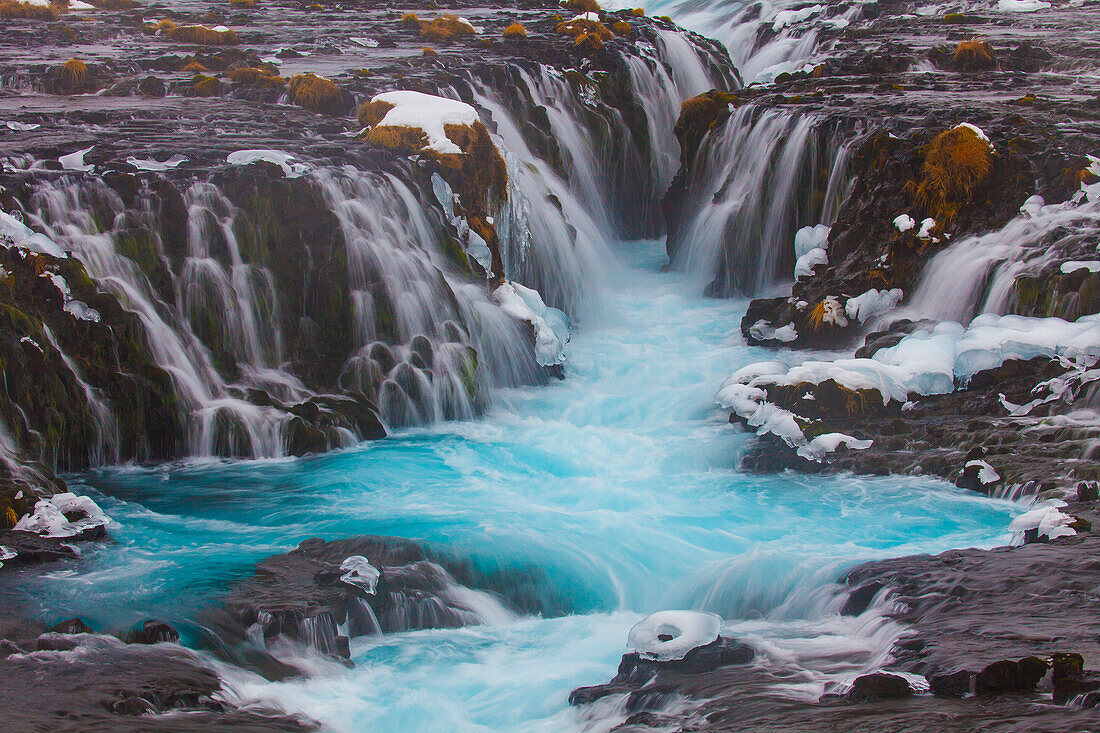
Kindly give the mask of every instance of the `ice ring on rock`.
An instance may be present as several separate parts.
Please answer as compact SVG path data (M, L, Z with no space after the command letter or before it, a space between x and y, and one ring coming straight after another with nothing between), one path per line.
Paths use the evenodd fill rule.
M344 583L356 587L371 595L375 593L377 583L380 577L380 571L371 564L368 559L360 555L354 555L346 558L340 565L340 570L345 571L339 579Z
M718 637L723 622L720 616L712 613L680 610L660 611L647 617L633 626L628 634L628 647L644 658L657 661L669 661L680 660L691 650L715 641Z

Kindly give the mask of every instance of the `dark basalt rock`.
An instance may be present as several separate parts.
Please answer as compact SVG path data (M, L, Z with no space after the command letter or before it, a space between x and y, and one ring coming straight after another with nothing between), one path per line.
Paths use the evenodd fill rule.
M4 729L14 731L46 730L67 733L90 731L170 731L174 733L194 733L225 729L259 733L318 730L316 724L306 719L290 716L275 708L241 710L216 698L222 687L217 675L197 655L182 648L127 645L111 637L86 634L76 636L55 633L38 636L35 652L7 639L0 643L0 697L13 702L4 713ZM161 717L170 711L181 714Z
M463 604L461 584L503 590L503 596L486 589L481 592L497 596L503 604L532 607L522 588L504 573L496 577L479 576L464 564L434 556L417 543L398 538L366 536L328 542L315 538L302 542L294 551L259 562L254 576L232 588L220 610L207 613L202 621L210 632L208 642L220 653L277 678L296 675L296 671L270 657L270 650L277 650L282 640L292 640L343 661L349 657L348 639L337 628L346 624L350 637L432 628L454 628L482 621L476 610ZM342 580L341 564L350 556L363 556L381 573L374 594Z
M577 688L570 693L569 702L573 706L585 705L610 695L628 693L627 710L632 711L657 708L667 699L677 693L677 688L686 678L704 676L726 666L747 664L755 658L755 651L746 644L727 637L720 637L711 643L692 649L681 660L659 661L646 659L637 653L628 653L623 656L616 675L608 684Z
M73 618L59 623L49 629L48 631L63 634L87 634L92 633L92 629L81 619L77 618Z
M878 700L899 699L913 696L914 692L908 681L904 677L887 673L879 672L858 677L853 684L852 688L846 695L848 700L856 702L868 702Z
M1011 660L1002 660L988 665L979 672L974 680L977 693L996 693L1026 691L1031 691L1046 674L1050 666L1049 661L1033 657L1028 657L1017 661Z
M143 623L140 628L133 630L126 634L124 640L130 644L142 644L149 645L163 642L178 643L180 638L179 633L166 622L154 620L148 620Z

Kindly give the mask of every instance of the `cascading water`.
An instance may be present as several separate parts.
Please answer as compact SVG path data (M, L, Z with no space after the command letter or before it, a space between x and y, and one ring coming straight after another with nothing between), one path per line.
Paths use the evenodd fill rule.
M850 145L856 133L825 131L812 116L796 116L746 105L736 110L718 135L708 134L699 149L682 200L676 205L681 214L669 234L669 250L674 267L695 274L713 295L757 295L775 283L789 279L795 261L794 234L804 226L832 223L851 183L846 171Z
M1097 254L1093 244L1096 232L1100 229L1100 197L1089 201L1082 192L1076 199L1062 204L1045 205L1036 197L1024 203L1024 210L1000 230L980 235L964 237L950 244L927 265L908 305L900 313L908 317L950 320L967 323L981 313L1003 314L1011 311L1016 280L1026 274L1039 272L1055 255L1067 252L1084 251L1083 257L1091 260Z
M313 662L314 680L273 684L224 668L240 696L272 698L345 731L371 726L424 730L605 730L622 717L615 707L573 714L565 703L570 688L605 681L615 669L628 629L641 613L676 607L708 609L726 616L728 632L752 640L769 669L785 670L787 688L771 692L811 697L831 683L878 664L900 629L884 622L881 605L856 618L838 617L830 585L846 565L863 558L1002 542L1015 506L962 492L930 479L797 476L756 477L735 472L736 456L747 444L712 407L713 390L730 369L765 356L730 334L744 303L699 298L690 278L658 271L663 259L660 241L629 245L627 261L611 272L607 302L570 344L569 375L563 383L501 391L484 419L412 431L355 450L294 462L237 463L100 471L82 480L117 522L116 543L98 550L85 573L48 575L26 590L50 598L51 613L82 616L98 625L125 625L144 617L166 618L182 626L224 588L219 578L241 575L252 562L292 547L302 538L381 534L419 538L484 570L514 569L533 579L541 607L574 615L514 620L482 613L479 627L357 637L352 643L353 670ZM842 665L834 657L839 646L857 651ZM224 486L236 486L233 501L219 501Z

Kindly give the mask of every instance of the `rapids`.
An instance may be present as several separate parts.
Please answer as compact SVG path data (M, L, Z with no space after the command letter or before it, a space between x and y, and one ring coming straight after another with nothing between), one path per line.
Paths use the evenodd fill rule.
M85 564L24 581L18 602L51 622L79 614L98 628L127 626L148 617L166 619L195 641L191 619L261 558L290 549L305 538L382 534L416 539L485 568L532 569L546 616L517 616L486 602L484 625L353 639L354 670L312 658L310 680L272 683L222 664L218 669L241 700L273 700L338 730L513 731L607 730L622 719L615 697L581 710L567 706L570 689L609 680L624 649L627 631L644 613L671 608L706 609L726 618L725 633L747 640L758 650L757 668L783 679L767 693L813 700L829 686L881 665L902 628L884 619L880 602L858 617L840 616L833 583L843 569L862 559L1006 543L1016 504L985 498L928 478L742 474L735 469L739 452L748 442L714 405L713 391L731 370L771 354L745 345L737 329L745 302L704 299L689 274L660 271L665 261L663 241L613 243L603 307L589 317L569 344L565 380L548 386L497 389L483 418L406 430L384 440L317 457L258 461L198 460L153 468L105 468L67 478L78 492L91 494L116 521L110 542L90 552Z

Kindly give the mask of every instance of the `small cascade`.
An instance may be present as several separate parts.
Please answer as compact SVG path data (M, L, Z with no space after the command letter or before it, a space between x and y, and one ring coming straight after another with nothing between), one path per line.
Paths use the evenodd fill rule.
M474 417L484 405L485 388L538 383L546 376L530 356L530 341L521 324L489 301L486 288L458 275L457 270L465 265L464 257L439 245L454 242L440 220L428 212L412 188L394 176L346 170L317 172L318 182L343 231L348 247L349 286L354 306L355 351L342 368L340 387L378 395L379 406L387 423L395 427Z
M89 460L97 464L113 463L119 461L120 441L118 421L112 409L98 389L88 384L80 368L64 350L48 326L44 323L42 327L47 341L58 354L83 392L95 428L96 438Z
M826 4L816 4L802 0L766 0L762 2L721 3L692 0L647 0L642 5L653 14L669 13L682 26L720 40L729 51L746 84L757 82L768 83L781 73L799 70L823 50L819 37L822 29L842 28L859 18L860 4L831 8Z
M997 231L961 238L938 253L926 267L907 307L895 316L966 322L983 313L1003 314L1016 311L1017 278L1040 272L1052 262L1070 258L1083 251L1080 256L1091 261L1096 258L1095 237L1100 228L1100 200L1088 201L1082 193L1062 204L1044 205L1037 196L1024 203L1021 214Z
M144 225L143 232L156 232L151 204L138 211L127 209L119 196L102 182L94 179L77 184L43 184L34 192L32 219L56 242L79 258L100 286L115 295L124 306L140 318L153 359L172 377L188 429L187 441L189 454L198 456L225 455L252 457L283 456L282 428L289 416L269 408L252 405L232 395L216 368L210 350L195 336L178 304L164 301L137 260L142 257L131 249L135 227ZM211 265L183 270L187 273L204 271L231 289L224 272ZM238 304L225 312L225 320L231 322L240 317L240 298L231 298L218 305ZM146 253L158 261L167 259L160 242L154 236ZM196 241L202 227L189 227L189 238L197 255L204 251ZM191 292L180 299L195 308L206 303ZM207 258L195 257L187 262Z
M756 295L780 281L789 279L795 262L794 235L802 227L820 224L830 225L851 185L847 173L850 143L854 136L824 129L813 116L794 116L776 110L761 111L750 105L738 108L717 136L708 136L699 149L679 208L681 216L670 225L668 248L674 267L700 277L712 295Z

